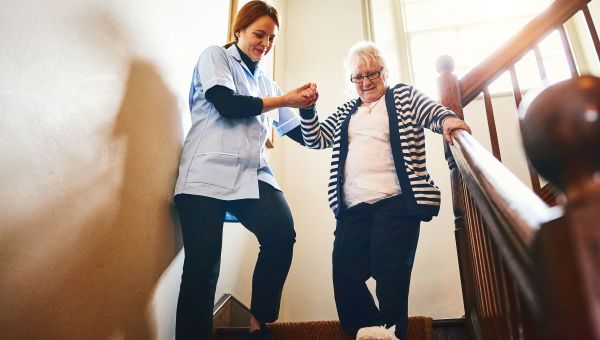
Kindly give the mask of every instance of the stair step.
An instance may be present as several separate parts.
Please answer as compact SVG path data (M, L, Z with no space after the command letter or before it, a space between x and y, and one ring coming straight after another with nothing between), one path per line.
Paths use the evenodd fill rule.
M468 339L466 334L465 321L464 317L457 319L439 319L433 321L433 329L432 340L464 340Z
M243 340L245 336L248 332L248 327L219 327L214 330L215 334L215 340Z
M304 322L277 322L269 325L277 340L354 340L354 338L343 331L338 321L308 321ZM428 317L410 317L409 322L407 340L433 340L432 335L432 319ZM243 340L248 331L248 327L219 327L215 329L215 340Z

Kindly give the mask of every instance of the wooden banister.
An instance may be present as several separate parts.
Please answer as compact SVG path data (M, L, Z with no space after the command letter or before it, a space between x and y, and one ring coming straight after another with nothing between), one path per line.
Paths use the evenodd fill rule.
M600 159L600 78L583 75L551 86L535 97L525 97L520 109L522 136L526 153L535 169L566 195L565 206L550 207L465 131L457 130L452 133L453 144L449 147L457 241L467 318L472 328L469 333L473 339L554 339L559 340L600 339L600 269Z
M536 195L519 179L470 135L462 130L454 130L451 136L459 142L451 146L452 152L469 190L473 191L496 211L490 211L489 216L501 215L512 228L503 232L510 235L523 247L529 247L536 232L542 224L556 217L556 211L552 209Z
M484 220L498 250L504 259L515 280L528 303L535 312L539 314L539 306L534 297L534 289L531 280L532 265L529 250L533 242L535 234L543 224L560 216L562 210L551 208L475 140L472 136L461 130L453 131L453 137L456 141L451 148L458 168L467 189L477 206L479 213Z
M600 78L580 77L563 25L578 11L582 11L600 61L600 43L587 5L591 0L555 0L549 7L482 63L475 67L460 80L454 74L454 61L448 56L440 57L436 65L439 75L438 82L441 102L463 118L463 108L483 91L493 156L464 131L453 131L453 146L444 145L450 171L455 219L455 233L467 328L470 339L561 340L600 339L600 207ZM533 192L500 163L500 148L495 123L493 103L487 87L503 72L510 72L515 103L521 117L522 137L529 160L528 164ZM566 60L573 79L550 87L532 101L532 95L522 95L514 65L527 53L534 52L541 82L547 87L549 81L538 43L555 29L561 36ZM551 182L542 189L539 184L538 172ZM564 196L557 196L557 191L551 188L563 191Z
M478 96L481 92L486 84L494 79L504 72L507 68L515 63L535 45L539 41L554 29L560 26L592 0L555 0L552 4L530 22L517 34L505 43L493 54L461 78L459 85L461 96L461 105L465 106Z

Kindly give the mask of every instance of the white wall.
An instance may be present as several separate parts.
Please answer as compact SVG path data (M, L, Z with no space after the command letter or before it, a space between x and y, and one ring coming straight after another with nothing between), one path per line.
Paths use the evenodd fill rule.
M171 198L184 129L189 120L187 97L191 72L200 51L210 43L222 43L227 36L228 2L177 0L134 0L126 1L86 0L26 1L4 0L0 14L0 152L0 324L3 339L96 339L117 338L140 339L163 338L172 333L178 270L168 271L161 277L180 248L176 228L171 218Z

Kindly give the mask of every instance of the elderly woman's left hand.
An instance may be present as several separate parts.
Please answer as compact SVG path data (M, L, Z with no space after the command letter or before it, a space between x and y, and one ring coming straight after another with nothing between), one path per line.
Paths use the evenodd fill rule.
M461 129L466 131L470 134L471 134L471 130L469 126L462 120L458 118L450 117L452 118L447 118L443 121L442 125L443 131L443 135L446 141L450 144L452 144L451 132L456 129Z

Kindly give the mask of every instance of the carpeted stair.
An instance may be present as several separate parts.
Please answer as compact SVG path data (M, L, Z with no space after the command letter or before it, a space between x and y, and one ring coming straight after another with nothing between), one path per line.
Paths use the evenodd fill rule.
M354 340L354 338L343 331L340 326L338 321L309 321L305 322L278 322L269 325L275 336L275 340ZM432 340L432 318L428 317L411 317L409 320L407 338L404 340ZM247 328L241 327L233 328L217 328L216 333L215 340L233 340L242 339L247 331Z

